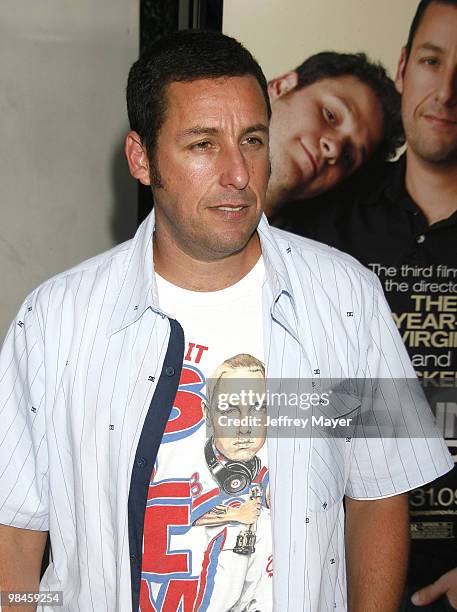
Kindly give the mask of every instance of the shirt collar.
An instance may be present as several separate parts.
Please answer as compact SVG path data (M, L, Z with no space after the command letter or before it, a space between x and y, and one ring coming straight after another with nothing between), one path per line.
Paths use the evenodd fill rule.
M297 329L299 317L294 296L293 286L286 263L287 259L293 257L293 250L287 240L278 241L271 229L264 214L259 224L258 229L265 266L267 284L271 290L273 299L270 308L270 316L277 321L301 344ZM275 229L275 233L281 231ZM285 238L288 233L284 233Z
M121 286L113 310L108 328L109 336L133 323L140 318L146 309L150 307L154 310L160 312L158 305L158 292L153 267L152 248L155 219L154 211L152 211L139 227L131 242L126 256L124 269L121 279Z
M293 299L293 292L292 285L287 268L285 264L285 254L291 253L288 245L282 247L276 240L270 227L265 215L263 214L257 229L259 235L263 257L264 257L266 277L275 299L282 293L286 293Z
M391 166L395 166L393 172L391 179L386 183L385 190L386 196L394 203L399 203L405 207L408 211L415 214L419 213L424 228L438 228L453 225L457 222L457 211L447 218L437 222L430 227L423 212L409 194L406 188L406 152Z
M125 261L125 268L122 275L120 289L113 310L108 328L108 336L128 326L138 320L148 307L165 317L159 307L157 286L153 266L153 236L155 224L154 209L139 227L129 246ZM263 214L257 229L259 234L267 282L273 292L273 299L276 303L282 294L287 295L295 308L292 285L284 260L285 255L291 251L287 246L281 247L275 239L265 216Z

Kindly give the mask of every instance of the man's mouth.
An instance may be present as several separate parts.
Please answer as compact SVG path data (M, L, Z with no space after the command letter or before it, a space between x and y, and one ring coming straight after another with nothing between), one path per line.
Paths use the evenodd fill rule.
M209 209L212 213L218 215L222 218L226 220L239 220L244 219L248 212L251 207L249 204L240 204L236 203L232 204L225 203L220 205L210 206Z
M239 440L235 442L234 441L234 445L239 447L242 448L246 448L252 446L253 442L252 440L248 439L242 439L244 440Z
M437 126L448 127L452 126L457 124L457 118L446 117L428 113L423 115L425 119Z
M218 206L220 207L215 207L219 210L230 212L236 212L240 211L245 207L243 206Z

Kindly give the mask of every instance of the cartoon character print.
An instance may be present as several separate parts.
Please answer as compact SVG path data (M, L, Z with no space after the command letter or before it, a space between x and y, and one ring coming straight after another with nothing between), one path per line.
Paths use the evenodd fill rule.
M205 385L203 375L197 367L187 364L183 369L178 391L163 440L167 453L160 453L150 484L145 518L140 608L141 612L222 612L230 610L270 612L271 608L271 531L269 509L268 469L263 463L265 431L256 437L246 426L228 435L214 421L219 412L215 400L230 380L236 377L264 379L263 364L250 355L239 355L221 363L213 375L214 386L208 379L206 398L202 391ZM259 406L232 406L227 411L242 416L252 411L259 412ZM212 435L206 438L203 426L205 420L212 425ZM169 478L173 474L183 474L183 478Z

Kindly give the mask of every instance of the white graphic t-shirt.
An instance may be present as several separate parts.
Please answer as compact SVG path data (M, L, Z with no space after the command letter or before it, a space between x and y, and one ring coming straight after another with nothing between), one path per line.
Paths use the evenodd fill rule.
M194 292L179 288L158 277L159 304L162 310L181 323L185 337L185 356L179 387L151 477L145 517L140 605L141 612L229 612L270 612L272 608L272 553L266 440L263 428L253 430L243 417L254 416L265 408L254 403L219 402L225 391L234 390L233 379L252 380L255 388L264 382L262 311L262 289L265 273L262 257L248 275L232 286L216 292ZM239 418L240 424L228 430L220 426L221 416Z

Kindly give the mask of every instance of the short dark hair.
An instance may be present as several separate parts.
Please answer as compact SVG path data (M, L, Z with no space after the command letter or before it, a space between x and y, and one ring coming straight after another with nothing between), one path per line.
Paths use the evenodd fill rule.
M263 93L269 118L271 113L266 79L260 66L247 49L235 39L215 31L181 30L162 38L151 45L131 67L128 78L127 91L127 110L131 129L138 133L153 164L155 148L159 132L164 122L167 105L166 86L173 82L191 82L199 79L233 77L252 75L258 82Z
M311 56L294 70L298 75L298 81L295 89L300 89L326 78L334 78L344 76L353 76L372 89L380 103L383 111L384 129L384 134L373 155L371 160L374 164L389 159L393 157L398 147L405 142L401 116L401 98L395 87L393 80L388 76L384 66L380 63L371 61L365 53L342 53L331 51L325 51Z
M453 6L457 9L457 0L421 0L417 8L412 22L410 28L406 45L405 44L406 54L406 58L408 59L411 51L414 38L417 30L422 20L424 14L429 5L433 3L442 4Z

